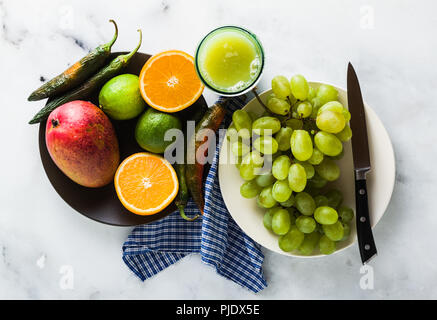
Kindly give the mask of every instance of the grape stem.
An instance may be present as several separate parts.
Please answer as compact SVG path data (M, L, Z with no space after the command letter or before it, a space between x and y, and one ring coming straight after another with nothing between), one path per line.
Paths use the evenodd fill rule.
M267 106L265 105L259 96L256 90L257 88L258 87L254 87L252 90L252 91L254 94L259 103L267 110L268 110Z

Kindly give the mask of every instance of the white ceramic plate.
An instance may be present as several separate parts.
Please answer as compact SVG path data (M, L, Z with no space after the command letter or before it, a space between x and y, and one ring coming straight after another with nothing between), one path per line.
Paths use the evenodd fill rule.
M266 248L284 255L303 257L311 257L324 256L316 249L312 256L302 256L297 252L283 252L278 245L278 236L274 234L263 226L263 216L266 210L258 207L255 199L246 199L241 196L239 189L244 180L240 177L238 169L228 160L233 157L228 141L225 137L220 153L219 178L222 195L230 214L245 233L255 241ZM384 213L389 203L393 190L395 178L395 162L393 149L389 136L382 123L372 109L364 102L366 114L371 164L372 168L367 177L367 183L369 198L369 208L372 227L376 225ZM342 191L344 198L343 204L355 209L354 178L351 142L344 143L344 157L338 161L341 171L340 179L329 185ZM351 246L356 240L356 228L355 219L351 225L351 235L348 240L337 243L337 252ZM263 113L264 109L254 97L243 109L258 114ZM339 101L347 108L347 91L335 86L339 93ZM260 95L263 102L272 90L268 90ZM316 88L322 83L311 81L310 85Z

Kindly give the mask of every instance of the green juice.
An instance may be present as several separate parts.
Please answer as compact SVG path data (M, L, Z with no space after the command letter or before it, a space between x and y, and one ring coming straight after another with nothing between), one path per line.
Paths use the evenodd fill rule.
M196 56L196 68L202 81L210 88L220 93L229 94L240 93L253 85L258 79L262 70L263 64L263 51L261 45L254 35L245 30L238 27L223 27L213 31L205 37L199 46Z

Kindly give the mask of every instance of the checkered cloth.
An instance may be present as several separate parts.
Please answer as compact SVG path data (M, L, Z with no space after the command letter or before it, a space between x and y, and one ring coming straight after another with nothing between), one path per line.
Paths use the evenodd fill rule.
M254 292L259 292L267 286L262 269L262 265L264 257L258 245L242 231L229 214L222 197L219 184L218 173L219 151L224 134L220 134L214 159L208 174L205 185L205 201L204 216L192 222L186 221L181 218L177 210L165 218L149 224L136 227L123 245L123 260L132 271L143 281L151 277L191 253L200 253L203 262L214 267L219 274ZM246 98L238 97L230 100L227 106L228 111L224 121L226 126L231 122L231 116L233 111L242 107ZM195 203L190 200L185 211L188 216L193 216L199 213Z

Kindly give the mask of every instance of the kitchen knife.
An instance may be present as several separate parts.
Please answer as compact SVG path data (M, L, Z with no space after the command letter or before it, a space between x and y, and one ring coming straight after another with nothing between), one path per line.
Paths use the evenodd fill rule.
M347 88L348 104L351 115L350 125L352 130L352 146L355 177L356 218L357 234L359 247L362 263L364 264L377 254L377 250L375 244L372 231L369 214L367 185L366 184L366 174L371 169L365 113L364 106L359 83L354 69L351 63L348 63Z

